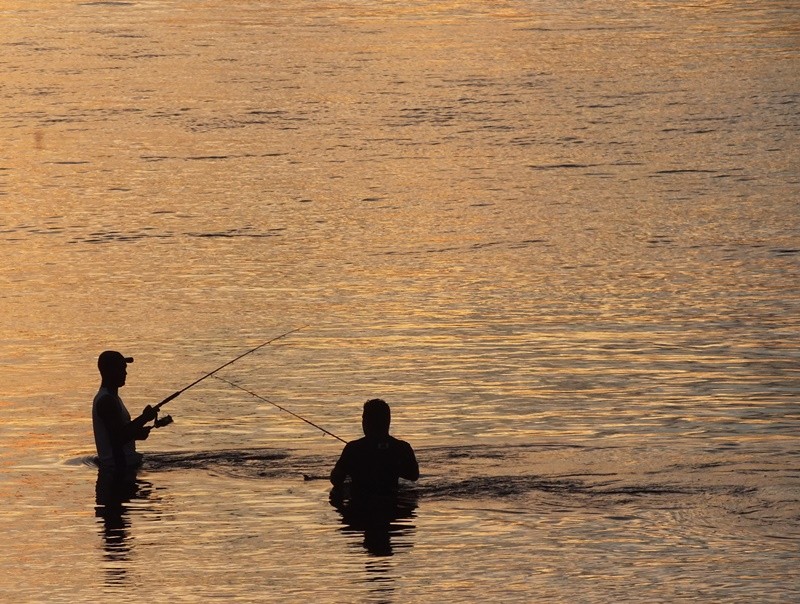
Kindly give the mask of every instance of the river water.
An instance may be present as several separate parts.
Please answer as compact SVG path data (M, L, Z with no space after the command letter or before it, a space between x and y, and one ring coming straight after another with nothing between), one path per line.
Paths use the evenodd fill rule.
M798 174L800 10L789 1L376 1L156 0L100 1L1 0L0 5L0 523L0 600L11 602L475 602L799 602L800 586L800 216ZM274 406L279 405L347 440L360 436L360 405L376 396L393 405L393 433L415 445L423 477L406 488L407 512L379 529L354 526L329 502L328 474L342 443ZM135 357L122 395L132 412L154 403L265 340L304 327L227 367L220 376L265 398L260 399L210 377L165 406L176 420L139 445L147 460L127 495L108 505L93 462L90 405L98 384L96 354L110 347Z

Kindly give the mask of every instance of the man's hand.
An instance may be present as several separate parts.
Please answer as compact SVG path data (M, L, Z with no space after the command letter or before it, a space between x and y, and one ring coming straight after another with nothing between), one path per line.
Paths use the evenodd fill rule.
M145 423L152 420L156 418L158 413L156 409L150 405L147 405L144 409L140 417L142 418Z
M148 427L144 427L140 428L136 431L135 440L146 440L149 436L152 427Z
M157 410L150 405L147 405L140 416L130 422L126 428L127 432L127 436L126 440L145 440L149 435L151 427L145 427L144 424L156 418L157 416Z

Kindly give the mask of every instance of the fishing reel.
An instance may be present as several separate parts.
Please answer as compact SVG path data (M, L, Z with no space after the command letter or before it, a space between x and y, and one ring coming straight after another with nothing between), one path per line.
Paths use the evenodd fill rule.
M160 428L168 425L174 422L173 418L169 415L166 415L160 418L157 415L154 421L154 428Z

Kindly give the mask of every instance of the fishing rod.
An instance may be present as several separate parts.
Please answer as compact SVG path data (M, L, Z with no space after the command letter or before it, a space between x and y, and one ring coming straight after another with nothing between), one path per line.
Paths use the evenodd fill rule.
M320 430L324 433L334 437L343 443L348 444L345 440L316 424L289 410L244 387L219 376L214 375L215 378L243 391L262 401L270 404Z
M187 386L175 392L167 397L158 404L154 406L156 412L164 405L176 398L184 392L221 370L227 367L235 362L273 342L309 326L305 325L286 332L267 341L251 349L231 360L225 363L216 369L204 375ZM160 420L156 418L156 427L160 427L168 424L172 422L171 416L166 416Z

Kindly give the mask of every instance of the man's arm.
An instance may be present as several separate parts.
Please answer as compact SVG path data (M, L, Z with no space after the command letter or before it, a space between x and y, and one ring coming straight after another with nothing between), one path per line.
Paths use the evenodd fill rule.
M399 476L410 481L416 481L419 477L419 467L412 447L408 443L404 443L404 454L401 461Z
M132 440L145 440L149 435L151 428L143 425L155 417L155 411L148 405L140 416L127 423L117 411L116 402L112 396L104 396L97 402L97 413L107 428L113 445L120 446Z
M137 440L143 440L147 439L152 428L152 426L144 426L144 424L156 418L157 416L157 411L150 405L146 405L141 415L130 421L129 428L133 435L133 438Z
M349 457L349 443L343 450L330 475L330 481L335 486L341 486L347 477L348 473L348 465L347 460Z

